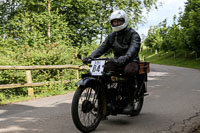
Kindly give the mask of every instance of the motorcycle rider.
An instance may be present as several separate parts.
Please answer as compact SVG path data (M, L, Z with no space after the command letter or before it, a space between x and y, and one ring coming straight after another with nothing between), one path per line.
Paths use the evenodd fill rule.
M114 56L113 60L105 64L104 69L106 71L113 71L115 72L119 70L119 68L123 70L125 76L128 80L128 83L132 89L134 89L136 84L136 74L138 73L139 69L139 58L138 54L140 49L141 41L139 34L134 30L133 29L128 27L128 17L124 10L116 10L111 14L110 19L110 21L112 28L114 32L110 33L105 39L101 46L98 47L90 56L83 59L83 63L87 63L90 59L94 58L98 58L110 49L112 49L114 54ZM132 107L131 104L128 104L124 111L129 111L133 109L133 105Z

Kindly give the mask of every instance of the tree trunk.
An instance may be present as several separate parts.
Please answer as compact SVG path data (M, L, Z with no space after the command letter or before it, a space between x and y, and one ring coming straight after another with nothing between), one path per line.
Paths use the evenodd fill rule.
M176 59L176 52L174 50L174 59Z
M196 52L195 51L196 55L195 53L196 57L196 60L198 60L198 53Z
M187 51L185 51L185 58L187 58Z
M50 23L51 20L49 18L48 27L48 42L50 45L51 41L51 21ZM48 0L48 11L50 17L51 14L51 0Z
M75 51L74 55L72 59L72 63L70 64L74 64L75 60L77 59L78 51L76 48Z
M156 48L155 53L156 54L158 54L158 50Z
M103 36L104 24L101 25L102 27L101 35L100 40L100 44L101 44L103 40Z

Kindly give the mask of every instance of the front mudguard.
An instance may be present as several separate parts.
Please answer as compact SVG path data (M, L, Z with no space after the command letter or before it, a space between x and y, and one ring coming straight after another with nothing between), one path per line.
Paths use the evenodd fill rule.
M99 80L95 78L91 77L87 77L85 78L80 80L76 83L77 87L78 85L82 86L86 86L90 84L96 84L100 85L101 84Z

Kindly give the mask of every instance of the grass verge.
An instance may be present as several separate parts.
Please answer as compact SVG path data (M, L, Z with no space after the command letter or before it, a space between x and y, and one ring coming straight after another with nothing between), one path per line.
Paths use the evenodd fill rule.
M71 92L75 90L76 86L75 85L75 81L70 82L72 83L66 84L62 84L58 85L60 84L49 86L44 86L40 88L42 88L42 92L41 90L39 94L37 91L38 91L38 87L33 87L34 89L35 94L34 96L30 96L26 95L28 94L28 87L27 90L27 94L19 95L12 95L8 97L10 98L6 97L1 98L0 96L0 106L3 105L15 103L19 102L32 100L41 98L46 97L48 97L58 95L63 95ZM24 89L26 89L25 87Z
M145 57L146 62L147 61L150 61L151 63L158 64L168 65L184 67L198 69L200 69L200 56L199 58L193 53L189 53L185 54L184 51L180 51L176 53L172 52L164 52L162 51L158 53L153 53L148 49L144 49L140 54L140 58L141 56L143 61Z

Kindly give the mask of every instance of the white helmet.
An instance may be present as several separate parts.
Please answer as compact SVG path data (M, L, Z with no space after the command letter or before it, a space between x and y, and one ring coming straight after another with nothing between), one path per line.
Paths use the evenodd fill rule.
M111 14L110 19L110 20L112 27L113 31L119 31L125 28L126 26L127 28L128 22L128 17L126 13L124 12L126 11L120 10L116 10ZM112 21L116 19L119 19L123 21L123 24L122 24L118 26L114 26L112 22Z

